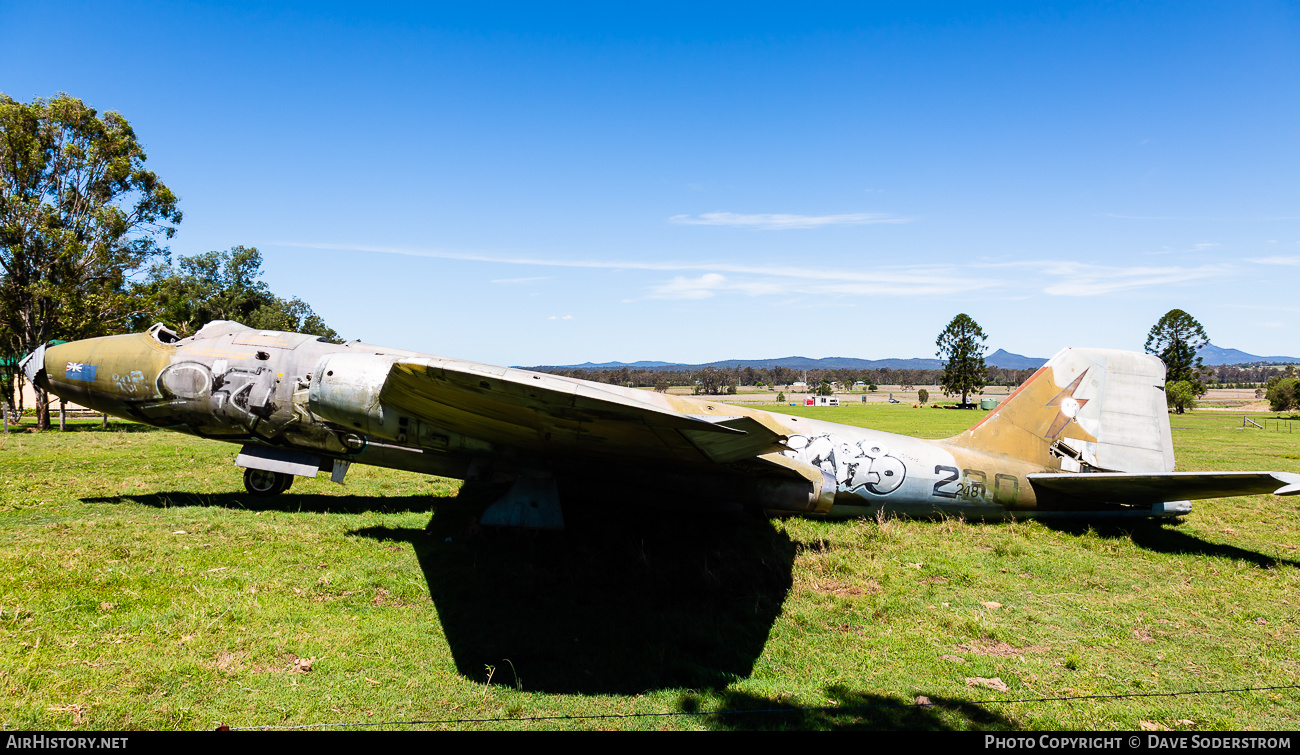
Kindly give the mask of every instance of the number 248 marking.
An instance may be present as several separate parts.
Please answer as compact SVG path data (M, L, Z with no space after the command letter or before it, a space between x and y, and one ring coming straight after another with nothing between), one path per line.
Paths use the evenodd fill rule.
M951 499L962 498L969 499L986 497L988 493L986 473L980 470L967 469L963 471L968 482L961 482L963 470L948 465L935 465L935 475L945 475L935 482L932 489L932 496ZM1019 479L1013 475L999 473L994 476L994 488L993 493L994 503L1014 503L1018 497L1019 489Z

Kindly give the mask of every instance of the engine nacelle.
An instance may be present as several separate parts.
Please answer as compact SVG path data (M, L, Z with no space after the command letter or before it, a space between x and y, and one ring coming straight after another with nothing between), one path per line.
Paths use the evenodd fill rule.
M781 465L798 472L805 479L797 480L787 478L765 477L753 480L753 493L756 503L763 509L772 513L785 513L807 515L825 515L831 510L837 490L836 478L820 468L796 460L783 458Z
M379 397L392 365L401 357L374 354L334 353L322 357L313 369L309 392L309 408L316 416L364 435L396 440L403 432L399 426L396 411L386 411Z

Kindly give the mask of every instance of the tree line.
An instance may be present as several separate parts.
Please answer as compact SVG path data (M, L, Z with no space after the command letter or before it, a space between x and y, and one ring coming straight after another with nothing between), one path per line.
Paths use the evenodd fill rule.
M1287 366L1281 365L1220 365L1212 368L1208 378L1208 384L1223 387L1246 388L1253 388L1264 387L1268 380L1285 372Z
M969 397L981 394L988 385L1018 386L1035 373L1032 369L1013 370L989 366L984 361L986 334L974 319L964 313L955 316L936 339L937 355L945 363L941 370L898 369L818 369L803 371L784 367L758 368L750 366L730 368L705 367L697 370L661 371L626 368L597 370L534 368L565 376L630 387L652 387L662 392L671 387L688 387L698 394L723 395L736 393L740 386L764 386L776 391L803 380L806 392L826 395L860 381L867 385L897 385L906 391L918 386L938 386L946 396L959 397L961 406L974 406ZM1267 397L1275 411L1300 407L1300 382L1292 365L1282 374L1276 366L1236 366L1206 367L1198 352L1210 341L1201 324L1189 314L1177 308L1166 313L1149 331L1144 350L1162 360L1166 367L1166 398L1169 408L1180 414L1196 405L1196 399L1204 395L1210 384L1245 384L1260 388L1259 398Z
M693 370L665 371L627 368L591 370L546 367L530 368L554 374L608 384L632 387L652 387L663 391L671 387L699 388L699 394L725 395L730 387L756 387L787 388L797 382L805 382L814 390L822 384L836 384L843 390L857 382L867 385L900 386L907 391L918 386L939 387L944 370L902 369L881 368L866 370L854 368L799 370L778 366L768 368L746 367L720 368L711 366ZM1033 369L1009 369L989 367L986 385L1016 386L1033 374Z

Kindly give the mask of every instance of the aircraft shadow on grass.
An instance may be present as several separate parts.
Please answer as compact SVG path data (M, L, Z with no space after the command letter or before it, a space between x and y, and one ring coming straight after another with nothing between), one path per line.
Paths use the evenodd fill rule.
M206 494L178 491L84 498L80 500L86 504L119 504L130 502L157 508L190 507L220 507L234 510L348 514L356 514L370 512L395 513L427 511L445 499L430 495L388 496L354 496L296 495L289 493L267 497L258 497L242 491L228 493Z
M732 514L685 517L630 506L566 507L563 532L480 529L475 520L493 494L468 483L457 498L442 500L424 530L378 527L353 530L353 535L410 543L423 573L459 673L482 684L490 671L492 683L551 693L592 694L634 694L662 688L720 689L750 675L791 587L797 544L766 519Z
M704 726L716 730L968 730L1000 731L1021 729L1021 725L977 702L935 700L933 705L906 704L897 699L849 689L840 684L826 688L826 694L835 704L831 706L803 708L778 700L736 691L728 691L720 695L715 705L726 713L703 715ZM693 713L702 706L698 696L685 693L677 703L683 712Z
M1277 566L1300 566L1300 561L1278 558L1235 546L1210 542L1178 529L1180 523L1141 522L1124 524L1093 524L1063 520L1041 520L1044 525L1058 531L1083 536L1090 530L1105 539L1131 539L1134 544L1142 548L1160 553L1215 557L1248 562L1260 568L1269 568Z
M722 690L751 674L792 585L793 562L801 546L764 518L725 513L688 515L621 505L565 507L566 530L549 532L479 528L476 518L502 489L467 483L456 497L284 495L262 498L239 492L204 495L181 491L81 499L88 504L137 503L154 507L209 506L260 511L342 513L434 511L426 528L367 527L348 534L410 544L422 571L459 673L470 680L520 687L524 690L565 694L635 694L654 689ZM847 689L827 690L839 709L805 711L779 701L724 692L721 707L730 710L774 710L778 713L749 713L707 717L710 727L750 729L809 728L950 728L956 718L938 708L896 707L897 701ZM1299 563L1201 539L1156 522L1111 526L1046 520L1043 524L1078 536L1091 530L1102 538L1128 538L1141 547L1164 553L1207 555L1249 562L1262 568ZM1008 721L972 702L952 709L965 722L956 728L1014 728Z

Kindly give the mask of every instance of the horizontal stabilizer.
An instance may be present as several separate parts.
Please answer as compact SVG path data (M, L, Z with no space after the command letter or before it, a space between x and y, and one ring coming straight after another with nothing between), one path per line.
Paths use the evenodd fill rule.
M1177 472L1138 474L1120 473L1037 473L1028 475L1034 489L1085 501L1145 505L1174 501L1272 493L1278 495L1300 494L1300 473L1251 471L1247 472Z

